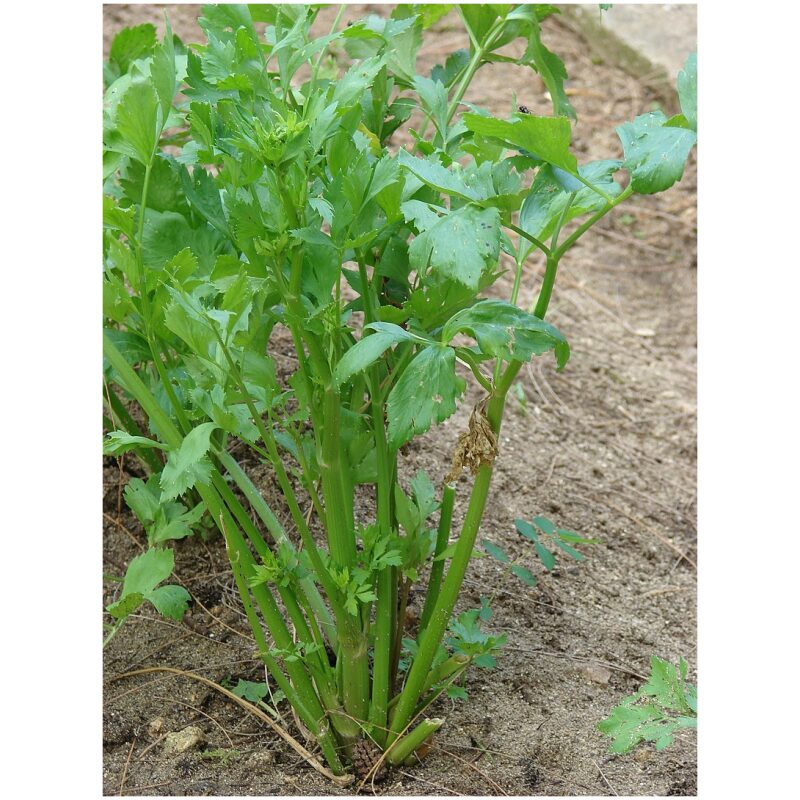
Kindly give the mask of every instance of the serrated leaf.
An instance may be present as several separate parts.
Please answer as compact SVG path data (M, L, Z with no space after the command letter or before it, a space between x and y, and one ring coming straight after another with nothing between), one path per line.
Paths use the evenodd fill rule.
M188 591L182 587L177 585L166 585L157 588L148 593L145 597L163 616L180 621L187 610L191 597Z
M108 434L103 444L103 455L120 455L132 449L141 448L156 448L166 450L167 446L155 440L142 436L137 436L131 435L122 430L117 430Z
M103 199L103 227L118 231L123 234L129 239L134 238L135 222L135 209L131 208L120 208L117 204L116 199L104 194Z
M162 500L174 499L192 487L198 482L204 483L210 479L212 466L205 456L210 447L211 432L218 427L214 422L207 422L196 426L187 434L178 450L171 452L161 475Z
M572 175L578 175L578 166L576 158L569 150L571 138L571 129L569 121L563 117L541 117L525 114L514 120L508 121L470 113L464 115L463 120L468 129L481 135L498 139L564 170Z
M415 504L419 511L419 516L422 521L426 520L438 507L435 497L436 491L433 483L425 471L420 469L411 480L410 484L414 499Z
M110 49L109 58L118 68L120 74L126 73L131 63L135 60L149 56L155 47L157 40L155 27L150 23L124 28L114 38Z
M161 108L161 127L165 126L177 88L176 83L177 76L176 71L173 37L172 30L167 20L164 40L154 49L150 73Z
M142 256L146 267L156 270L164 267L165 263L187 247L191 247L193 240L192 231L185 217L172 211L160 212L150 210L146 213L142 241Z
M530 190L521 206L519 220L520 228L540 240L549 239L559 221L567 222L581 215L605 208L607 201L602 195L567 175L574 183L569 187L565 187L563 177L557 175L556 168L546 164L538 171ZM613 179L613 174L623 165L621 160L605 160L590 163L579 168L580 175L611 197L615 197L621 193L621 187ZM570 201L570 195L574 190L575 195ZM568 202L570 208L565 212Z
M521 6L530 27L529 43L522 59L537 71L551 96L554 114L576 119L576 114L567 96L564 86L564 82L567 78L567 73L563 62L559 56L552 52L542 43L539 19L534 6L530 7Z
M659 751L673 742L675 730L697 727L696 704L696 688L685 683L686 670L681 662L681 676L673 665L652 655L651 660L651 676L638 692L624 699L605 720L598 723L598 730L612 738L611 752L623 753L629 751L641 741L651 741ZM693 697L693 704L688 702L689 697Z
M143 361L150 361L153 357L146 339L138 334L131 331L122 331L110 328L105 330L105 334L124 357L128 364L133 365Z
M224 235L228 235L228 225L223 209L219 190L213 177L204 169L200 166L196 166L190 176L186 169L181 171L181 178L184 195L193 209Z
M166 518L159 519L154 525L149 526L148 535L151 543L156 544L171 540L179 540L192 534L192 529L199 521L205 511L205 505L202 501L189 511L172 517L173 511L168 513ZM185 507L180 504L168 504L177 507L177 511L182 511Z
M651 194L663 191L669 188L682 177L686 161L697 140L697 135L693 130L667 125L667 119L661 111L655 111L638 117L632 122L625 123L616 129L623 146L625 156L623 165L631 174L631 185L636 193Z
M420 98L423 108L433 123L437 131L445 138L448 126L448 93L445 85L441 82L421 76L415 76L413 86ZM407 152L401 149L400 154Z
M500 239L500 215L496 208L480 209L469 204L444 215L414 239L409 248L409 257L412 268L424 275L429 269L442 277L454 279L475 292L478 288L481 276L486 267L495 263L499 257Z
M431 78L435 81L441 82L446 87L450 87L461 72L468 66L470 59L469 50L462 48L450 54L447 59L444 66L437 64L431 72Z
M414 340L415 337L399 326L389 323L374 323L371 327L374 332L364 336L343 355L335 370L335 379L339 385L349 380L352 376L365 370L381 356L389 347L401 341Z
M511 304L501 300L485 299L457 313L446 323L442 332L442 341L449 342L460 332L466 333L476 339L482 353L508 360L528 361L534 356L553 350L557 361L558 370L563 369L569 357L569 346L565 338L555 327Z
M154 154L161 128L161 112L155 88L150 80L139 80L130 84L121 97L116 107L115 119L117 136L109 144L110 148L136 159L146 165Z
M126 503L143 525L147 526L155 519L160 507L158 496L151 489L149 485L153 478L147 483L138 478L132 478L125 487L124 496Z
M429 28L442 18L447 15L454 6L453 4L442 4L416 3L411 6L415 14L416 12L421 18L423 30Z
M465 381L455 374L455 351L449 347L430 346L425 348L413 358L391 391L387 399L388 439L391 447L399 448L415 435L426 432L434 422L440 423L455 411L457 398L465 389Z
M145 601L144 597L141 593L133 592L120 597L118 601L109 605L106 609L115 619L121 620L128 616L141 606Z
M489 30L496 19L498 15L498 6L489 4L463 4L461 9L466 25L472 32L477 41L481 41Z
M153 160L149 178L147 196L147 208L162 212L167 211L176 211L180 207L186 208L180 179L176 171L171 168L169 160L165 158L157 157ZM120 183L126 198L136 205L140 204L142 196L145 177L145 166L138 161L130 161L120 177Z
M467 200L480 200L480 195L468 186L460 175L452 169L448 169L434 159L420 159L410 155L405 149L398 152L397 160L402 167L410 172L423 182L443 193L460 197Z
M174 567L174 553L171 549L151 548L130 561L123 584L123 595L137 593L146 595L154 589L160 583L170 576Z
M341 109L357 101L372 83L384 64L384 56L372 56L357 63L353 64L341 79L336 82L334 91L331 100L337 103Z
M238 684L230 689L236 696L254 703L262 700L267 696L268 690L266 683L249 681L239 679Z

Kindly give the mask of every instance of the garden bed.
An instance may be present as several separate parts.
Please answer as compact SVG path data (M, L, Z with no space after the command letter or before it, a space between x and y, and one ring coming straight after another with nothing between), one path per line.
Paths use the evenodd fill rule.
M470 703L440 699L432 712L448 720L423 764L395 771L373 790L380 794L653 795L696 794L696 736L684 732L666 752L644 744L630 755L612 757L596 723L644 681L652 653L675 662L681 656L696 664L696 394L696 169L693 155L682 181L667 194L644 197L605 218L564 260L548 317L570 340L573 356L562 375L535 362L520 372L521 401L511 398L500 438L500 452L481 534L517 557L524 552L513 520L542 514L601 543L586 548L587 561L546 572L539 564L522 560L540 579L535 589L501 577L500 565L490 558L471 564L457 612L493 596L491 630L509 634L494 673L474 669L466 674ZM165 672L118 679L122 672L167 665L218 681L263 680L220 537L205 542L196 537L176 543L176 577L197 601L182 625L141 609L121 629L105 650L104 793L154 795L342 794L314 772L268 728L204 684ZM551 17L543 24L548 45L565 59L577 115L572 147L580 161L620 156L613 127L666 101L621 69L592 62L585 43ZM147 543L140 526L119 497L134 459L108 459L104 473L104 571L118 576ZM522 102L534 113L550 113L542 83L528 70L498 63L480 70L466 99L504 116ZM405 481L422 467L438 485L446 473L458 438L479 395L474 386L454 416L412 444L398 462ZM422 75L465 42L445 17L417 62ZM106 37L125 25L158 18L157 6L106 6ZM191 725L203 729L205 743L182 754L166 756L160 736ZM194 23L199 7L181 6L168 11L173 29L191 42L201 36ZM543 265L533 257L526 267L519 304L526 308L535 301ZM243 465L267 498L280 496L269 469L245 460ZM288 375L294 368L288 338L285 353L274 353L280 371ZM344 19L382 10L377 6L351 6ZM507 297L509 279L502 277L490 291ZM103 603L111 602L118 585L108 581ZM366 520L373 512L368 497L357 516ZM412 596L411 613L419 612L421 598ZM465 510L456 505L456 522Z

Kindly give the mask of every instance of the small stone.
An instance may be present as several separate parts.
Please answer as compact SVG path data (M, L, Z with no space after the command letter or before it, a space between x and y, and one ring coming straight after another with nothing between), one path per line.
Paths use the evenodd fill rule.
M273 766L275 762L275 754L270 750L263 750L255 752L251 755L248 761L248 767L256 771L265 770Z
M599 665L589 664L579 669L580 673L590 680L604 686L608 685L611 675L611 670Z
M163 731L165 724L164 718L158 717L150 721L148 725L148 733L151 738L157 738Z
M201 745L205 740L203 730L196 726L189 726L181 731L169 733L164 740L163 751L165 755L177 755L188 751Z

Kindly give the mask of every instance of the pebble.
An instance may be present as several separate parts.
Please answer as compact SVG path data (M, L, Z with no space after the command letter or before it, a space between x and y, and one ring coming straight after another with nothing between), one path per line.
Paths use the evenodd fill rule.
M275 762L275 756L272 750L261 750L252 754L248 760L248 767L257 770L262 770L272 766Z
M611 671L608 669L600 665L589 664L580 668L579 671L583 676L594 682L604 686L608 684L611 677Z
M148 725L148 733L151 738L157 738L163 731L165 724L164 718L158 717L150 721Z
M164 740L163 751L165 755L174 755L186 752L201 745L205 740L205 735L203 730L197 726L189 726L181 731L168 733Z

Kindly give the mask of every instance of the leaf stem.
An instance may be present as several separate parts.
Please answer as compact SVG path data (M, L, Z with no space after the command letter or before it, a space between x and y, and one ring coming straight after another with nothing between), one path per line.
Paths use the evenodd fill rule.
M505 17L500 17L492 26L478 48L477 46L453 97L448 106L446 120L449 125L475 73L479 67L486 53L490 51L492 45L506 22Z
M455 493L455 486L451 484L445 484L443 491L439 524L437 530L437 537L429 582L424 605L420 620L419 627L420 632L424 631L430 618L441 588L441 582L444 569L444 559L436 560L447 548L452 525L452 521Z
M610 211L630 196L634 192L630 184L622 193L609 202L606 206L591 217L584 223L560 245L555 254L556 259L560 259L578 240L585 232Z
M550 256L550 248L538 239L525 231L518 226L512 223L508 223L506 227L513 231L523 238L529 241L542 251L546 256Z

